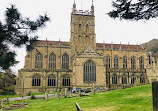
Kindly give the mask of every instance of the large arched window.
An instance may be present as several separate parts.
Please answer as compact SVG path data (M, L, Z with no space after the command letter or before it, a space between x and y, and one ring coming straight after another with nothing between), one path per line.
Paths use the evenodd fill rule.
M110 80L110 72L107 72L106 75L106 84L109 84Z
M144 60L142 56L139 58L139 65L140 69L143 69L144 67Z
M112 84L117 84L117 75L115 73L112 77Z
M134 55L131 59L131 69L135 69L136 67L136 63Z
M117 69L118 69L118 63L119 65L118 61L118 57L116 55L114 58L114 68Z
M41 84L41 76L38 74L36 74L32 76L32 86L40 86Z
M53 74L52 74L48 76L48 86L56 86L56 76Z
M84 72L83 70L84 74L84 82L90 82L91 83L96 82L96 67L95 63L91 60L87 60L89 61L85 62L84 67Z
M52 69L56 69L56 56L53 52L51 55L50 53L49 60L49 68Z
M65 53L62 57L62 69L69 69L69 56Z
M136 75L132 75L131 78L131 84L135 84L136 77L134 76Z
M140 78L140 83L145 83L145 79L144 75L141 75Z
M35 57L35 68L43 68L43 57L41 53L39 52L38 52Z
M70 86L70 76L66 75L63 76L62 85L65 86Z
M122 79L122 84L127 84L127 78L125 74L123 74Z
M125 55L123 58L123 69L127 69L127 59Z
M110 67L110 56L108 56L110 55L106 56L106 68L109 69Z

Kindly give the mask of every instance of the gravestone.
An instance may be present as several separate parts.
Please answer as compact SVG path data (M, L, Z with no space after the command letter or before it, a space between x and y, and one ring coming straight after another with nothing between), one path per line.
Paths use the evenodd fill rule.
M67 96L67 89L65 87L65 99Z
M9 97L7 95L7 101L9 104Z
M61 97L63 97L63 89L61 89Z
M78 95L80 98L81 96L81 90L79 90Z
M57 99L60 100L59 88L57 91Z
M71 97L71 89L69 92L69 97Z
M48 94L46 90L45 95L45 100L49 99L48 98Z
M94 95L95 94L94 85L91 90L92 95Z
M154 81L153 83L152 81L152 91L153 105L153 111L158 111L158 81Z

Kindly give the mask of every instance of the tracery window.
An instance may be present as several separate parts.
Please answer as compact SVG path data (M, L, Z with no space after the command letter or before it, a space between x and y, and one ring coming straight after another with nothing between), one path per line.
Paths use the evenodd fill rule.
M32 86L40 86L41 84L41 76L38 74L36 74L32 76Z
M136 77L133 75L131 77L131 84L135 84Z
M143 69L144 67L144 60L142 56L139 58L139 63L140 69Z
M144 75L141 75L140 78L140 83L145 83L145 79Z
M91 60L88 60L84 65L83 71L84 69L83 73L84 72L83 76L84 74L84 80L82 81L87 82L92 82L90 83L96 82L96 67L95 63Z
M51 55L50 53L49 60L49 68L52 69L56 69L56 56L53 52Z
M125 55L123 58L123 69L127 69L127 59Z
M127 78L125 74L122 76L122 84L127 84Z
M63 86L70 86L70 76L66 75L63 76L63 81L62 82Z
M109 84L110 74L108 71L106 74L106 84Z
M131 59L131 69L135 69L136 67L136 63L134 55Z
M117 75L115 73L112 77L112 84L117 84Z
M118 57L116 55L114 58L114 68L116 69L120 68L118 66L119 63L118 62Z
M69 56L65 53L62 57L62 69L69 69Z
M109 69L110 67L110 56L108 56L110 55L106 56L106 68Z
M38 52L35 57L35 68L39 68L37 69L42 68L43 68L43 57L41 53L39 52Z
M56 76L53 74L52 74L48 76L48 86L56 86Z

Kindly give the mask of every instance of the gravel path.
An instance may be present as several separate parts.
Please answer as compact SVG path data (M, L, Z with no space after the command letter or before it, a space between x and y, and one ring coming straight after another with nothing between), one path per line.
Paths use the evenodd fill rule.
M19 97L9 98L9 101L21 100L30 99L32 97L30 96L25 96L22 98L23 97ZM35 95L36 98L44 98L46 96L44 95ZM55 95L53 94L48 94L48 97L53 97ZM0 99L2 101L7 100L7 98L3 98L5 99Z

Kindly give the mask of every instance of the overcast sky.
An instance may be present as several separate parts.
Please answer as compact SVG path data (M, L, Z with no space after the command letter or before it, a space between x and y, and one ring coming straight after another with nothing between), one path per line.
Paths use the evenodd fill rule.
M95 20L96 28L95 26L96 34L96 42L101 43L105 42L106 43L112 43L110 42L117 43L128 44L128 42L131 44L140 44L148 41L154 38L158 39L158 28L157 30L158 23L157 19L152 19L148 21L140 20L142 21L130 21L115 19L110 18L106 13L108 13L112 8L111 4L112 0L94 0L95 11L95 15L96 19ZM46 38L49 40L54 40L56 41L60 39L62 41L69 41L70 39L70 23L72 7L74 0L0 0L0 21L3 21L4 17L4 13L6 8L13 4L17 7L24 17L29 17L34 20L40 15L47 13L48 15L51 19L51 21L47 23L45 28L40 29L37 33L37 36L38 34L40 40L45 40ZM23 68L24 64L24 58L26 54L25 50L23 49L16 49L17 55L16 59L21 62L16 66L17 67L11 68L17 73L18 69ZM92 4L91 0L76 0L77 9L80 10L90 10L91 4Z

